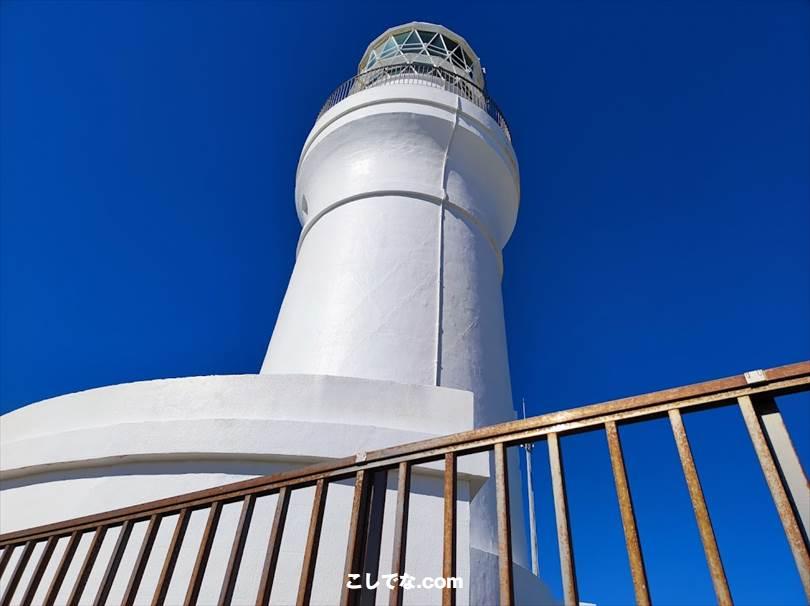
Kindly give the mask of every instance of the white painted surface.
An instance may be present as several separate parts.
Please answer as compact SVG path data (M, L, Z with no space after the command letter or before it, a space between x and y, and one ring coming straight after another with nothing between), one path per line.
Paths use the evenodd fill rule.
M476 396L476 426L513 418L500 281L501 250L515 225L519 193L517 166L510 144L496 123L477 106L448 92L419 85L387 85L354 94L321 116L305 145L298 172L296 197L303 229L296 263L261 373L296 373L350 376L426 385L442 385L472 391ZM307 214L301 209L306 198Z
M233 375L161 380L118 385L71 394L33 404L0 417L0 480L62 468L96 465L108 461L146 461L169 456L191 460L208 458L307 461L347 456L357 452L472 428L472 395L458 390L336 377L265 375Z
M236 375L199 377L130 383L71 394L24 407L0 417L0 480L4 481L0 501L0 532L18 529L179 493L228 481L226 475L262 475L268 466L305 464L468 429L472 426L472 395L458 390L336 377L265 375ZM50 499L30 497L45 484L102 477L106 472L115 477L103 480L110 485L110 493L102 499L98 490L66 492L55 509ZM191 482L167 483L121 490L128 475L174 474L174 468L197 479ZM483 479L488 473L485 460L466 461L462 472ZM211 473L211 482L199 478Z
M472 394L458 390L327 376L239 375L149 381L95 389L46 400L0 417L0 531L5 532L93 513L299 467L304 464L472 428ZM441 523L443 506L441 477L435 467L415 471L412 507L414 523L408 565L410 574L432 575L441 551ZM330 485L313 604L333 604L342 569L353 487L344 482ZM274 590L274 603L293 603L312 497L309 489L296 494L290 508L278 579L288 579ZM244 558L247 568L237 587L235 605L252 603L258 583L255 568L262 564L275 496L259 500ZM199 603L215 603L238 515L238 506L227 506L222 517ZM460 465L460 574L468 578L468 494L480 487L489 469L480 457ZM167 604L181 603L205 517L196 513L190 525ZM159 555L167 550L173 520L164 521L139 599L146 602L159 574ZM118 578L127 579L144 527L135 531ZM91 603L104 570L95 567L82 602ZM99 560L112 548L117 531L106 538ZM65 599L77 570L70 570L61 600ZM125 584L116 583L111 604L123 594ZM385 554L390 554L391 528L384 537ZM438 595L428 591L422 596L429 603ZM75 557L80 562L87 539ZM394 504L394 483L387 508Z
M512 145L495 121L476 105L449 92L418 84L388 84L353 94L320 116L304 146L297 173L296 198L302 230L296 263L261 372L341 375L462 389L474 393L474 425L478 427L514 419L501 292L502 250L515 226L519 202L519 175ZM497 553L494 487L491 482L475 495L471 505L471 546L484 552ZM525 537L520 524L514 526L515 561L526 564ZM516 473L511 484L514 520L523 520L519 477ZM478 603L492 601L495 585L473 600ZM518 470L518 457L510 452L511 469Z

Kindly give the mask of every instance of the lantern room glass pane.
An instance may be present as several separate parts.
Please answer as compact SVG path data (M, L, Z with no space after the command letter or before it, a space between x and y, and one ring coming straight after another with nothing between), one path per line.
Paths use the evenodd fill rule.
M473 61L472 60L466 52L462 50L461 52L465 63L468 67L473 65Z
M390 38L385 44L382 49L380 54L380 58L385 58L393 56L397 54L398 47L395 42Z
M408 35L408 36L402 44L405 46L414 46L421 47L422 43L415 31L412 30Z
M433 45L428 45L427 50L430 55L444 58L447 54L446 50L438 48Z
M424 43L427 44L434 38L436 34L434 32L430 32L422 30L418 30L418 32L419 36Z

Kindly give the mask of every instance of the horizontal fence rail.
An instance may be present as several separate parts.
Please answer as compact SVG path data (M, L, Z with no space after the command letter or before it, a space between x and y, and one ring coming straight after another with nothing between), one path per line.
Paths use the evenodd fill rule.
M0 606L15 603L30 604L43 589L44 604L54 604L61 590L69 595L67 604L87 603L88 577L95 566L104 573L92 597L92 604L106 604L115 578L124 573L119 564L137 523L146 525L132 569L126 572L123 604L134 604L160 527L165 526L171 537L159 567L160 573L150 598L152 605L164 605L191 515L197 511L206 519L189 578L177 579L185 588L185 604L197 604L224 505L239 504L239 512L217 604L231 604L257 499L274 493L277 497L271 528L261 539L266 551L254 603L268 605L274 583L292 494L304 488L314 489L300 577L277 581L298 587L296 603L303 606L310 602L329 486L344 480L353 484L343 576L355 571L378 576L387 473L397 472L392 567L394 575L405 572L412 466L443 460L443 501L442 574L446 579L456 575L457 562L458 457L481 452L493 453L501 605L515 604L506 448L547 440L564 598L566 605L578 605L579 599L561 454L561 436L587 431L604 432L614 479L636 603L651 604L651 599L620 439L621 425L660 417L669 420L718 604L732 604L731 593L682 416L715 407L736 407L743 419L772 496L805 593L810 601L810 562L807 521L801 514L807 503L807 479L787 470L801 469L774 397L810 390L810 361L553 413L418 442L378 450L299 469L70 520L0 535L0 575L7 580L0 596ZM376 596L369 588L350 589L344 585L340 593L340 605L373 604ZM119 531L111 551L100 561L99 554L104 537L113 530ZM404 601L401 587L389 592L389 605L400 606ZM442 604L455 604L456 588L442 588ZM54 570L46 589L39 586L49 565ZM58 540L66 545L57 561L51 562ZM76 559L77 547L82 540L89 545L82 558ZM14 558L10 573L2 576Z
M423 63L390 65L365 71L354 76L337 87L328 98L319 113L318 118L341 101L353 94L372 88L392 84L416 84L438 88L453 93L470 101L483 110L501 127L507 137L511 142L511 133L506 120L499 108L486 91L473 82L453 71Z

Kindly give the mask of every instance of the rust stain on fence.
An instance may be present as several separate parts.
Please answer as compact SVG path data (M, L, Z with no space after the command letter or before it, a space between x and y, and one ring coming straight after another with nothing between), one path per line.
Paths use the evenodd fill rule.
M640 606L646 606L650 604L650 599L645 568L635 518L618 432L615 422L609 420L605 425L606 435L619 504L626 545L632 576L636 601Z

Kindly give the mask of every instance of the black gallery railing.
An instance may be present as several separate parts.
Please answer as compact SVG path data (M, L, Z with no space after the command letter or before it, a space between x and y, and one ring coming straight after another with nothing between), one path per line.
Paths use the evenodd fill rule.
M459 74L449 70L423 63L412 63L410 64L395 64L373 69L357 74L337 87L329 97L318 114L318 118L341 101L358 92L379 86L397 84L417 84L441 89L455 94L470 101L483 110L501 127L507 137L511 142L511 133L505 118L496 104L482 88Z

